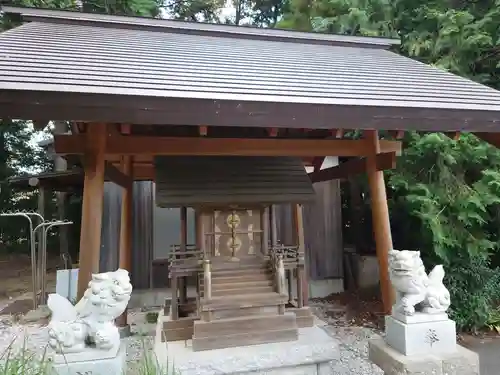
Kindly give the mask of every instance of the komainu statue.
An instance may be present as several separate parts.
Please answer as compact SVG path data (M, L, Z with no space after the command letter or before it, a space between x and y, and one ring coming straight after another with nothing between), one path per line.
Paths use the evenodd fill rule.
M128 271L119 268L117 271L98 274L94 274L81 300L74 306L65 298L57 294L50 294L48 300L48 306L52 313L51 319L48 326L49 336L49 345L59 354L81 352L91 348L105 351L118 350L120 343L120 334L114 322L125 310L128 304L132 290Z
M450 295L448 290L443 284L443 280L445 273L442 265L437 265L427 276L419 251L397 250L389 250L389 266L390 278L396 292L396 302L394 308L394 312L399 312L405 315L414 315L416 310L417 311L429 314L445 313L450 305Z

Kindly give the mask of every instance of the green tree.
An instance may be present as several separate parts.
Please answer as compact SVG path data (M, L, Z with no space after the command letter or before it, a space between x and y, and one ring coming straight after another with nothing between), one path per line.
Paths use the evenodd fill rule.
M499 171L500 151L471 135L463 135L458 142L438 133L430 134L412 132L407 135L403 156L399 158L397 169L387 174L387 185L395 248L420 249L428 266L443 262L447 271L446 281L452 295L453 316L460 328L476 329L484 326L500 295L500 272L492 261L499 259L500 176ZM290 9L278 24L287 28L354 35L399 37L402 42L399 53L496 88L500 88L500 42L499 38L500 4L499 0L474 2L439 0L419 2L412 0L398 0L391 2L384 0L292 0ZM366 183L362 177L360 187L367 193Z

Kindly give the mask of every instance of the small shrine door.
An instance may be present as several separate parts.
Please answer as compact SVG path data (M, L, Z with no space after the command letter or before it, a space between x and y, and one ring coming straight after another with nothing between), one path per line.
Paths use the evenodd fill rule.
M262 236L261 213L261 209L231 209L225 210L213 210L211 225L211 231L205 234L210 238L206 238L208 247L211 249L210 253L216 257L226 257L233 258L252 257L262 254Z

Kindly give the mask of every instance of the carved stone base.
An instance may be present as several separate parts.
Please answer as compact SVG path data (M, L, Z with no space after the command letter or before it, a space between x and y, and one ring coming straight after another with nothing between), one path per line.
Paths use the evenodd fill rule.
M406 356L434 354L441 353L451 353L456 351L456 329L455 322L449 319L438 321L434 321L408 324L400 321L391 316L387 316L385 322L386 341L389 346Z
M479 358L476 353L457 345L455 351L451 353L410 356L406 356L398 352L386 344L383 339L374 339L369 342L369 359L375 364L383 370L385 375L480 375Z
M80 353L74 353L66 355L58 355L53 358L52 375L101 375L124 374L126 369L126 350L125 345L121 344L117 353L114 349L114 355L110 352L104 352L96 350L90 350Z

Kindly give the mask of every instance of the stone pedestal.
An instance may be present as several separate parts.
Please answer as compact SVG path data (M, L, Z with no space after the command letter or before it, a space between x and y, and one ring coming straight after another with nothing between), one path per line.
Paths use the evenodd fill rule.
M377 339L369 341L369 359L384 371L385 375L480 375L479 362L479 358L476 353L457 345L455 351L451 353L431 354L411 356L406 356L398 352L391 347L382 339Z
M121 375L125 373L126 369L126 348L122 343L117 351L105 352L91 349L81 353L74 353L63 355L55 355L53 358L52 371L52 375Z
M456 349L456 329L455 322L451 320L444 314L441 321L432 316L431 321L425 321L421 318L417 316L410 318L415 318L407 323L401 321L392 316L387 316L385 321L386 343L390 346L402 354L407 356L443 353L453 353Z
M385 339L376 339L369 342L369 359L384 371L384 375L479 375L479 358L477 354L456 344L456 329L455 322L449 319L447 314L428 314L416 312L414 316L407 316L396 313L386 317Z

